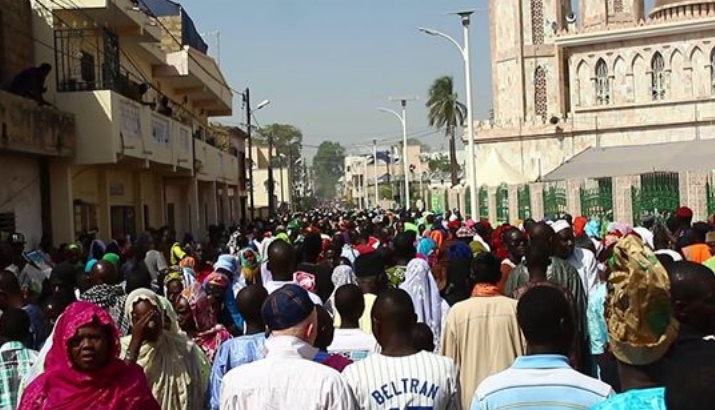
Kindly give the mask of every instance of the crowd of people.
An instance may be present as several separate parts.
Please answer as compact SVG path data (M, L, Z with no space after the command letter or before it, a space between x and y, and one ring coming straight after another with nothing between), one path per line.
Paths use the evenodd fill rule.
M52 268L44 272L26 253L23 234L15 233L0 250L0 409L41 410L347 409L524 409L671 410L715 408L715 284L715 221L693 223L693 211L681 206L667 221L645 220L637 227L582 217L537 221L530 219L493 227L486 221L462 217L458 212L357 211L322 210L293 214L232 229L213 229L206 241L196 241L189 235L179 242L169 227L107 244L91 236L55 249L37 250Z

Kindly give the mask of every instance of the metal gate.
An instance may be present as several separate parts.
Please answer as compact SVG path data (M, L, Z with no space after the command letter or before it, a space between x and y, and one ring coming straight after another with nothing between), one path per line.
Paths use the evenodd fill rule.
M707 180L706 189L707 201L707 205L708 215L712 215L715 211L715 172L711 171L708 176Z
M496 194L497 216L497 221L499 224L508 223L509 221L509 194L507 185L503 184L497 188Z
M479 191L479 215L481 219L489 219L489 204L488 191L486 187L481 187Z
M640 175L640 187L632 187L631 192L632 196L633 218L634 224L639 224L645 217L652 216L659 220L664 220L668 218L680 204L679 177L679 173L665 172L651 173Z
M580 194L581 214L589 218L594 216L611 221L613 220L613 213L612 180L610 177L587 181L584 185L580 187Z
M555 220L561 218L567 211L567 206L566 189L560 185L552 184L544 187L543 195L544 213L544 217Z
M517 198L518 202L518 215L519 219L524 220L531 217L531 205L530 190L528 185L522 185L518 190Z

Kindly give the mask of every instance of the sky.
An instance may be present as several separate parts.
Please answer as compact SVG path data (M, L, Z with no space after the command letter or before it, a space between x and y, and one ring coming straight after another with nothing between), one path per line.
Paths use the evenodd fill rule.
M220 32L220 61L222 70L232 88L240 90L250 87L253 106L266 99L272 103L255 113L259 125L274 123L293 124L304 132L304 155L311 157L320 143L325 140L340 141L350 153L367 152L374 138L382 148L397 143L401 136L401 124L394 116L377 111L378 106L399 110L399 103L389 101L389 97L417 97L408 104L408 133L438 150L447 148L445 136L428 126L426 106L427 91L434 79L444 75L453 75L459 99L464 100L464 64L456 47L445 39L429 36L418 31L419 27L435 28L462 42L462 30L459 18L448 13L465 9L486 10L490 0L179 0L202 33ZM474 119L487 119L492 102L488 11L478 11L473 17L471 31ZM243 123L240 95L234 95L234 117L216 119L228 123ZM217 35L205 35L210 55L217 57ZM646 0L647 11L654 0Z

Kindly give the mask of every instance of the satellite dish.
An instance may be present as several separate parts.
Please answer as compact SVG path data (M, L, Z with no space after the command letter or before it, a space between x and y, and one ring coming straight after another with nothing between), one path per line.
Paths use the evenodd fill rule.
M571 12L567 14L565 18L567 23L571 24L576 23L577 18L575 14L572 12Z

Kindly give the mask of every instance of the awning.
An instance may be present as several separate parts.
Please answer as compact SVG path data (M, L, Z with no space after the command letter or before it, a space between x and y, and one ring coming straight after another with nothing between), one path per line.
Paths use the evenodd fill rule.
M579 179L636 175L654 172L679 172L701 170L709 170L715 168L715 140L690 140L692 141L641 145L589 148L576 155L542 178L545 181L557 181L571 179Z
M530 182L526 177L506 162L496 150L492 149L484 162L477 159L477 173L476 177L478 186L497 187L503 184L512 185L518 185Z

